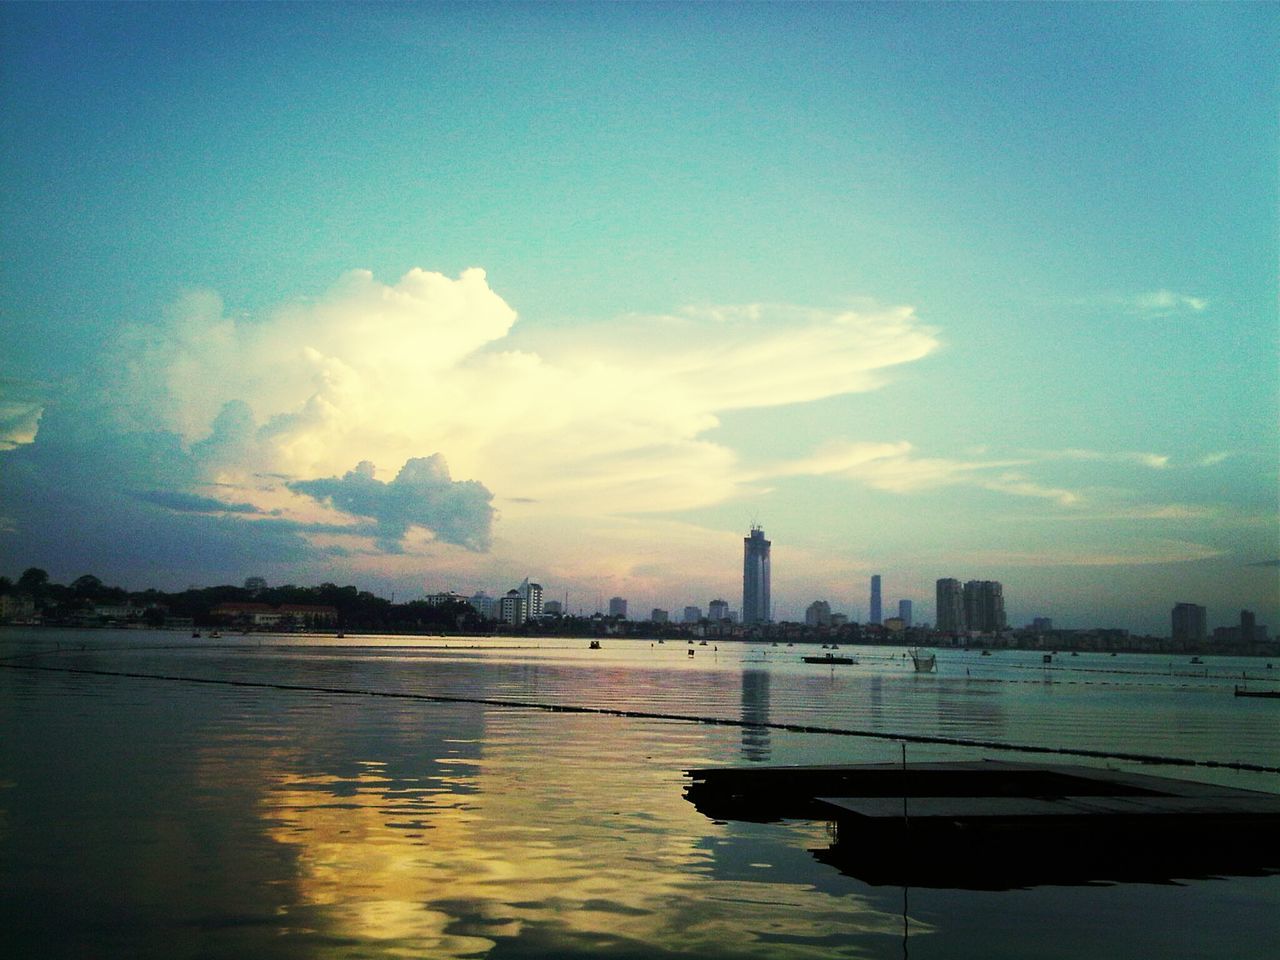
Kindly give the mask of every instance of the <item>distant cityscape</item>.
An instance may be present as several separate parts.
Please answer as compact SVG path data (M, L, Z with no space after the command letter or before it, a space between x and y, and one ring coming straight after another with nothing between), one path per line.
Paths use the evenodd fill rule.
M677 615L656 606L644 616L632 616L626 597L614 596L591 613L572 613L567 599L547 599L543 585L528 578L499 596L439 591L399 606L352 587L282 587L270 592L263 577L249 577L242 588L216 587L169 596L152 591L129 594L86 575L64 589L48 583L45 572L32 567L15 582L0 576L0 623L183 627L203 624L252 629L383 629L406 633L418 629L545 634L669 635L730 640L772 639L928 645L1145 651L1215 652L1272 655L1280 650L1251 610L1240 610L1238 623L1208 631L1206 606L1180 600L1171 608L1169 636L1142 636L1118 628L1056 629L1050 617L1035 617L1021 628L1008 626L1003 583L991 580L940 578L935 583L935 623L916 623L911 598L897 599L895 615L884 617L883 575L871 574L868 585L868 617L864 623L834 609L827 599L815 599L806 607L802 623L772 617L771 544L761 526L753 524L743 542L743 569L740 613L723 597L684 606Z

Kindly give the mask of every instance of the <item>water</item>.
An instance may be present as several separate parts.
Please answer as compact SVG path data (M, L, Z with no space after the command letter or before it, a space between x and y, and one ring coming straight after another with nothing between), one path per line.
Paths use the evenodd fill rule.
M1280 792L1276 701L1234 699L1232 685L1280 686L1258 660L1083 655L1043 668L1038 654L939 652L939 675L916 676L899 651L850 648L860 664L835 668L800 663L803 648L606 641L593 652L582 641L239 638L194 641L173 633L0 630L0 661L58 670L0 669L0 918L8 955L123 957L892 957L1272 956L1280 926L1280 876L1089 886L1046 886L1001 893L870 887L815 860L830 842L825 823L715 823L682 799L683 769L716 764L896 761L902 749L894 734L1146 754L1265 768L1251 771L1221 766L1142 767L1146 771ZM496 705L513 702L729 720L741 726ZM992 749L911 742L910 759L965 759L997 755ZM790 732L780 723L879 733L886 738ZM1095 757L1080 762L1140 768Z

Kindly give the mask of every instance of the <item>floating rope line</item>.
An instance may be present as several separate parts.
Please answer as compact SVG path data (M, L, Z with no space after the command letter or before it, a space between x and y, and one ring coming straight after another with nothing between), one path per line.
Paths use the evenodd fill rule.
M1085 757L1158 765L1213 768L1280 774L1280 767L1239 761L1197 760L1189 758L1066 747L1052 747L923 734L898 733L803 724L774 722L763 723L741 719L680 714L606 707L420 693L355 689L302 684L200 677L84 668L42 666L33 664L0 663L0 667L10 669L162 681L359 697L373 697L423 702L480 705L500 708L593 715L770 730L798 733L854 737L903 742L976 748L998 751Z

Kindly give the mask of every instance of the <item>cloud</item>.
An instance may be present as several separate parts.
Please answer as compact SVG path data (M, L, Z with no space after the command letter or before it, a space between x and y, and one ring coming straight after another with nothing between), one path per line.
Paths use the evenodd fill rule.
M974 487L1021 497L1050 499L1064 506L1073 506L1082 500L1078 494L1064 488L1041 485L1010 469L1034 463L1030 458L967 461L946 458L913 456L913 445L904 441L886 443L870 443L832 442L825 445L809 458L775 466L761 474L761 478L792 475L842 475L860 481L873 488L903 494L959 485Z
M181 491L152 490L140 492L134 495L139 499L175 512L204 513L241 513L254 514L263 512L257 507L247 503L227 503L214 498Z
M1125 566L1136 565L1143 566L1200 561L1223 556L1226 551L1198 543L1174 540L1154 540L1116 545L1106 550L1058 545L1043 551L966 551L966 557L973 563L994 567L1051 567L1064 566L1087 567Z
M1149 317L1165 317L1186 312L1200 313L1207 309L1210 302L1205 298L1179 293L1165 288L1136 295L1129 303L1130 309Z
M0 451L8 450L33 442L37 434L48 390L47 386L39 383L8 378L0 378Z
M452 481L445 459L437 453L429 457L409 460L390 484L375 479L375 466L366 460L342 477L300 481L288 484L290 489L331 504L344 514L375 519L379 544L389 552L398 552L411 525L431 531L440 540L478 551L488 549L494 511L490 504L493 495L481 484L474 481Z
M505 502L538 502L550 510L585 516L684 509L725 501L741 492L742 471L735 450L705 437L726 411L797 403L878 388L892 367L922 358L937 348L937 338L908 308L831 310L764 304L696 308L669 315L633 315L573 328L515 327L515 312L489 288L483 270L465 270L457 280L415 269L390 286L353 271L314 303L293 303L261 319L227 318L218 297L201 292L187 295L157 325L128 332L115 366L128 372L104 403L124 430L162 429L182 437L212 482L241 486L236 496L267 508L253 493L253 477L277 473L296 481L338 477L354 462L404 463L439 451L459 477L478 480ZM278 510L303 510L298 500L270 504Z
M100 364L45 401L37 429L32 405L13 412L10 434L24 443L3 453L0 482L5 501L24 500L2 545L18 557L37 541L54 544L36 530L100 529L86 551L104 553L138 523L164 544L175 530L191 544L176 571L201 562L200 537L226 545L208 552L210 563L222 563L261 542L264 558L341 556L418 576L406 554L475 571L473 556L497 543L510 555L528 554L531 545L501 540L493 504L501 501L506 516L550 518L578 531L603 518L699 508L753 492L751 475L735 448L710 434L726 412L792 404L879 388L895 368L931 354L939 345L934 332L905 307L824 310L783 304L709 306L658 315L635 315L569 328L516 324L515 312L476 269L451 277L415 269L391 284L354 270L321 295L254 316L234 315L213 292L189 292L155 320L123 330L100 354ZM351 464L404 465L385 483L370 467ZM182 554L177 544L157 549L165 558Z
M1112 451L1108 452L1086 449L1070 448L1056 451L1039 451L1036 456L1046 459L1055 459L1098 462L1129 463L1148 467L1154 469L1164 469L1169 465L1170 459L1167 455L1136 451Z

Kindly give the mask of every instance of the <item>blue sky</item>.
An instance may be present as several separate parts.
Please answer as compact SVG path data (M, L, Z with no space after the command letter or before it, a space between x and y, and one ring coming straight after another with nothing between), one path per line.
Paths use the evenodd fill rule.
M796 618L813 598L864 615L870 573L929 620L938 576L1003 580L1012 617L1165 632L1174 601L1205 603L1212 623L1233 623L1241 606L1280 629L1277 267L1277 11L1267 4L22 5L1 7L0 311L0 566L10 577L35 564L66 580L88 571L132 587L241 581L355 582L383 592L504 590L528 573L575 608L620 593L638 610L740 598L741 536L757 520L773 539L776 615Z

